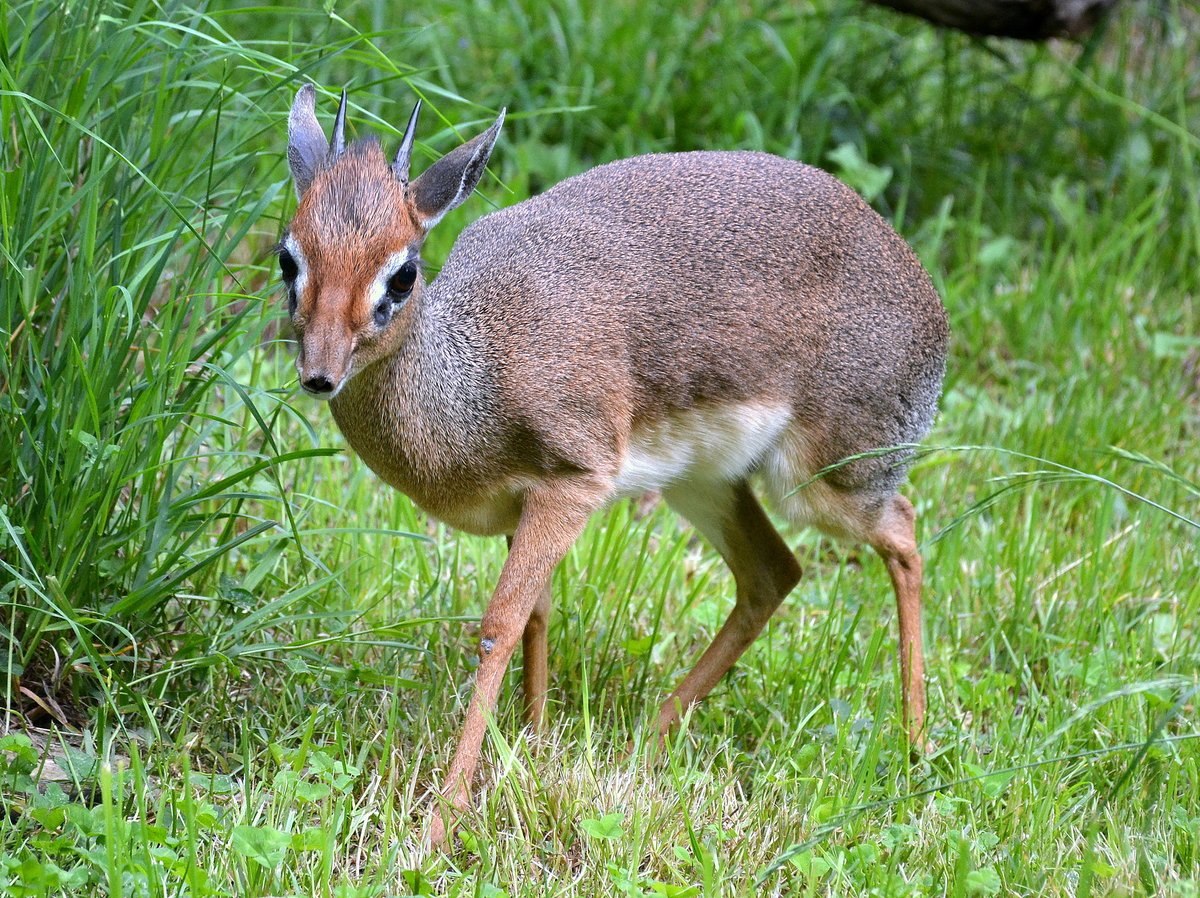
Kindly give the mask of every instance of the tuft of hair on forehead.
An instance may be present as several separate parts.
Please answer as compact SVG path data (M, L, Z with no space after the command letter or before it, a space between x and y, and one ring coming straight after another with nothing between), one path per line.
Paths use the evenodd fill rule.
M397 179L378 139L369 137L350 143L343 153L319 170L301 200L289 230L313 263L342 265L355 258L369 268L391 254L420 241L423 236L415 221L405 194L405 186Z
M357 178L368 177L386 181L385 175L390 175L390 167L379 141L374 135L355 140L349 144L341 154L327 162L314 180L313 187L317 187L322 180L328 180L332 177L345 181L349 178ZM390 178L395 181L394 174Z

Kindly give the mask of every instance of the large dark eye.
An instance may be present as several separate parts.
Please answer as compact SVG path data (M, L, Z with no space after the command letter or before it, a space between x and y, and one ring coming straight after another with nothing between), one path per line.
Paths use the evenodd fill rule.
M284 282L290 285L298 277L298 266L293 256L286 250L282 250L279 255L279 264L281 276Z
M399 302L406 298L413 288L417 275L417 263L411 260L404 263L389 279L387 285L388 298L394 302Z

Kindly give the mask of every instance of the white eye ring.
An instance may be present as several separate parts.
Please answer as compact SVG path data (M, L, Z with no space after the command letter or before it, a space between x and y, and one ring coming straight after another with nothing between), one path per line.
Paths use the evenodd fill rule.
M294 314L298 302L298 298L302 295L307 282L307 261L298 243L292 235L288 233L282 241L282 252L280 258L282 264L283 257L282 253L286 253L295 264L296 274L289 285L289 299L290 311Z
M406 263L417 258L414 247L406 247L402 251L391 254L380 267L367 293L367 303L373 314L382 300L392 301L389 288L389 282ZM406 295L400 297L400 301L406 298Z

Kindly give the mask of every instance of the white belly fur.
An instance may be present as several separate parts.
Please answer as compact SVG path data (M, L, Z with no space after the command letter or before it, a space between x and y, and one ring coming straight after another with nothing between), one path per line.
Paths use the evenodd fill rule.
M617 496L634 496L649 490L660 490L685 481L729 482L744 477L769 454L791 422L791 412L787 406L761 403L739 403L695 408L673 414L658 422L634 429L614 485Z

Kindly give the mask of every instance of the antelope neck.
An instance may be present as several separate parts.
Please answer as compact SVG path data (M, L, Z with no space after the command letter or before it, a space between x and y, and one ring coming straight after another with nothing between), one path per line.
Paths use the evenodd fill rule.
M455 317L428 292L418 298L411 329L395 352L359 372L330 403L336 421L350 445L377 474L424 505L454 480L469 476L480 460L479 443L488 410L486 366L471 322Z

